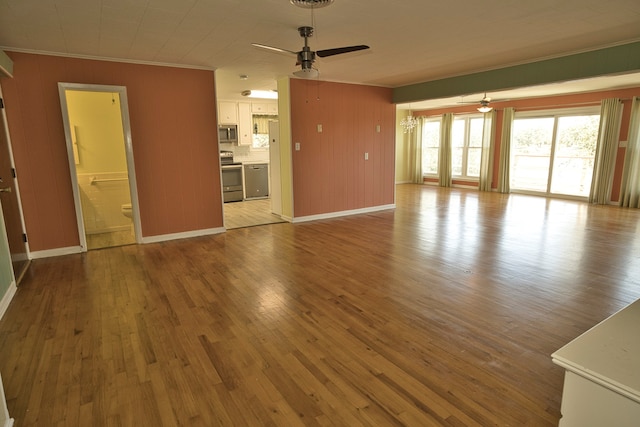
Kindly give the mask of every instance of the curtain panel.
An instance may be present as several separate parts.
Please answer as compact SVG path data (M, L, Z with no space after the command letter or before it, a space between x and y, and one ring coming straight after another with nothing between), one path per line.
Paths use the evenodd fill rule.
M494 145L495 135L495 118L497 114L496 110L491 110L493 111L484 114L482 141L479 182L479 191L491 191L492 178L493 172Z
M253 122L253 126L252 133L265 134L269 134L269 122L272 121L278 120L278 116L270 115L253 115L252 118Z
M622 113L622 104L619 98L603 99L601 103L600 122L596 151L594 159L594 166L589 199L589 203L600 204L607 204L610 198L614 171Z
M628 142L625 156L625 160L621 185L621 193L619 203L620 206L625 207L640 208L640 97L633 97L628 137Z
M510 193L510 156L511 136L515 112L514 107L504 108L503 115L502 130L499 165L497 189L499 193Z
M441 128L439 154L438 171L439 185L442 187L450 187L452 183L452 145L453 113L446 113L442 115L441 124Z
M411 182L416 183L423 184L424 182L422 164L422 132L425 119L423 116L417 117L418 123L416 127L413 130L409 131L409 175Z

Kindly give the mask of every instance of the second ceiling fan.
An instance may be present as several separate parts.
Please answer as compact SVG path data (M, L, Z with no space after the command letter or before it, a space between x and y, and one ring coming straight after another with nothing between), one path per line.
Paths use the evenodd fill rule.
M492 98L487 96L486 92L483 97L480 101L472 102L458 102L458 104L475 104L479 103L481 105L476 109L480 112L485 113L490 111L494 108L489 105L492 100Z

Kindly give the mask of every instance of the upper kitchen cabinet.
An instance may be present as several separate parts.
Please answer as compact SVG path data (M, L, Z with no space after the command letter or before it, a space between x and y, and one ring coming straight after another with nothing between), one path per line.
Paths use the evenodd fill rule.
M251 106L253 114L274 115L278 115L278 108L277 103L252 103Z
M218 124L238 124L238 118L237 103L233 102L227 102L221 101L218 105Z

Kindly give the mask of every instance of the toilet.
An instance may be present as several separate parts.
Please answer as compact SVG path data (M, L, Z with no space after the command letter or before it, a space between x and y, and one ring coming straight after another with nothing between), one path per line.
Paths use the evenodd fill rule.
M132 218L132 207L131 203L127 203L129 204L123 204L121 207L121 211L124 216L130 218Z

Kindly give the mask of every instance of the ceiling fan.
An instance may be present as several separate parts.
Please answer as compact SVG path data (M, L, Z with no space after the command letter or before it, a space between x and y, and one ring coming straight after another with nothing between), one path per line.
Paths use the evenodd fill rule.
M301 69L294 72L293 74L302 78L315 78L318 74L318 70L313 67L316 56L321 58L346 53L369 49L369 46L363 45L358 45L314 51L311 50L308 44L308 40L313 34L313 27L309 26L302 26L298 28L299 35L304 38L304 45L301 51L296 52L289 50L256 43L251 44L256 47L274 51L293 54L297 56L297 60L296 65L300 65Z
M487 96L485 92L484 96L479 102L480 106L476 109L480 112L485 113L490 111L494 108L489 105L492 99L492 98ZM459 102L459 104L474 104L477 102Z

